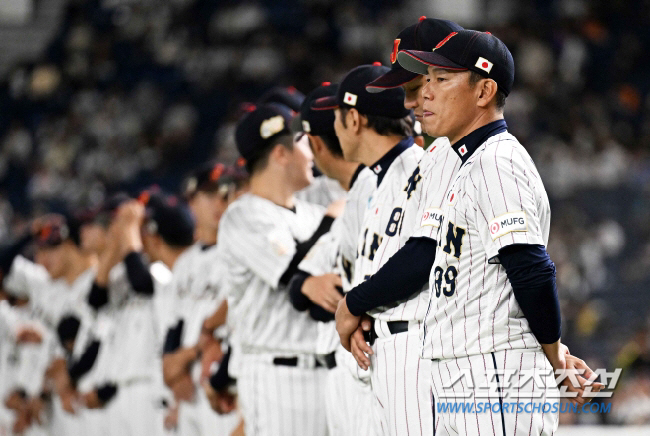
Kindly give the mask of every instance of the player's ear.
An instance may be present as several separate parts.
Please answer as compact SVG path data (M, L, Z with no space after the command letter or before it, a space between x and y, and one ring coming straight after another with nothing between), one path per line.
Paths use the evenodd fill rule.
M269 155L269 163L273 162L283 166L288 162L290 152L285 146L280 143L276 143L273 147Z
M362 124L362 116L356 109L352 108L353 109L348 110L346 116L349 118L346 120L349 124L348 125L352 130L353 132L357 133L360 131Z
M324 147L323 141L320 137L314 136L307 134L309 138L309 143L313 154L320 154L322 151Z
M477 106L482 108L486 108L493 100L496 100L497 86L496 82L491 79L483 79L476 85L477 95Z

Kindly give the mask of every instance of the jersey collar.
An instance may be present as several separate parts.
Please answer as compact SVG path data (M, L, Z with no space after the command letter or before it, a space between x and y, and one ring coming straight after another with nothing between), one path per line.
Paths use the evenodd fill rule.
M352 177L349 183L349 189L352 189L352 187L358 178L358 177L363 169L367 167L364 166L366 165L360 164L359 165L352 176Z
M507 123L502 119L490 123L473 131L452 145L453 149L460 158L463 164L467 161L472 154L489 138L496 135L507 131Z
M407 137L400 141L374 164L370 168L377 176L377 186L379 186L392 162L403 152L414 145L414 137Z

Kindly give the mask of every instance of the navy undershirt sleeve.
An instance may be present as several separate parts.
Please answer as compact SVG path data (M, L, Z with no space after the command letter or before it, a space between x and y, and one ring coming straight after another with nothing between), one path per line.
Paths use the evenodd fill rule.
M91 290L87 298L88 304L96 310L98 310L104 306L109 303L108 291L108 287L98 285L96 282L93 282Z
M127 276L131 285L136 293L144 295L153 295L154 291L154 286L152 277L146 265L142 254L134 251L127 255L124 260L126 266Z
M306 279L310 277L311 275L301 270L298 270L291 279L288 286L289 290L290 301L295 309L299 311L304 311L309 309L312 304L311 300L307 296L303 294L301 290L304 283Z
M349 310L353 315L357 316L381 306L403 300L420 291L428 281L431 269L434 261L437 244L435 240L429 238L420 237L409 239L405 245L396 253L373 275L365 281L354 288L346 294L346 302Z
M163 347L163 354L173 353L180 348L184 324L184 320L180 319L174 327L169 328L167 333L165 339Z
M236 380L231 377L228 372L229 362L231 354L232 349L230 348L220 363L217 371L211 376L209 381L211 385L216 391L221 392L227 391L229 387L236 383Z
M84 352L77 361L73 362L69 367L68 370L71 380L76 384L80 378L91 370L96 360L101 344L99 341L95 340L89 344Z
M516 300L528 322L532 332L541 344L552 344L561 338L561 315L556 283L556 269L544 246L520 244L505 247L499 251L499 258L502 265L512 286Z
M320 237L329 231L334 220L332 216L325 215L314 234L307 240L296 244L296 251L289 265L279 280L280 284L287 286L294 275L298 270L298 266L310 250L316 243Z

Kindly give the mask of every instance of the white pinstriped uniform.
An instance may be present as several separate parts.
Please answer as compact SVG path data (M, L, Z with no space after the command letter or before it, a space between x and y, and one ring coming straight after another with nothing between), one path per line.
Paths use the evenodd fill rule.
M340 344L334 321L327 323L320 323L319 353L326 354L336 350L337 367L328 371L326 394L326 411L329 436L375 435L380 433L375 427L375 421L367 418L367 412L373 408L374 399L369 384L370 372L361 370L352 356ZM315 276L333 272L341 274L344 291L352 288L350 283L354 269L353 264L356 248L355 244L370 195L376 188L376 175L366 167L359 171L348 193L344 211L334 222L330 231L322 236L299 265L300 269Z
M220 247L216 245L207 247L197 242L182 253L173 266L172 292L174 325L179 319L183 319L183 329L181 339L181 348L196 346L198 342L204 320L215 312L225 299L224 290L221 282L225 274L225 262L222 258ZM195 397L192 402L180 403L178 421L178 433L182 436L198 436L215 434L230 434L239 422L238 414L219 415L213 411L200 383L201 366L197 360L191 367L191 374L196 386Z
M550 206L539 173L527 152L511 134L504 132L490 137L466 158L445 196L438 238L440 242L430 277L429 306L425 322L422 355L425 359L434 359L431 371L434 397L440 397L443 382L462 368L471 368L476 382L491 368L541 368L550 366L519 307L504 269L497 261L500 248L513 244L532 244L547 245L550 222ZM462 414L441 414L437 426L440 434L513 434L551 434L557 428L557 415L507 413L494 416L490 413L471 415L472 420ZM552 376L547 382L547 392L556 389ZM470 153L462 144L458 153Z
M279 283L296 251L296 241L306 241L314 234L324 215L324 208L296 200L294 212L253 194L245 194L229 206L221 219L218 239L223 248L228 270L227 290L229 310L229 324L233 329L240 350L238 388L240 404L248 435L325 435L327 431L325 413L322 407L324 399L324 385L327 369L315 367L318 337L318 325L307 312L296 312L289 300L288 291ZM297 366L283 366L274 364L275 358L297 358Z
M371 357L371 386L375 397L374 414L381 427L381 432L386 435L417 434L429 434L432 427L431 420L426 413L421 413L420 398L421 385L425 378L419 376L423 369L417 366L418 361L412 359L416 364L412 368L407 366L408 346L408 338L413 333L381 334L388 329L380 329L380 320L376 319L375 328L379 337L372 346L374 353ZM396 211L396 206L402 205L402 198L408 192L409 180L412 176L425 152L418 146L412 145L397 155L392 162L382 158L373 169L377 173L383 172L383 177L372 195L365 213L361 232L358 239L357 257L355 265L354 285L359 284L375 271L373 264L379 261L377 254L386 237L397 236L402 216L402 210ZM369 313L374 316L383 312L380 310ZM389 168L378 168L387 164ZM396 148L387 153L395 153Z
M337 180L328 177L324 175L320 175L315 177L310 185L300 191L296 192L295 197L308 203L316 204L325 207L329 206L331 203L346 197L346 192Z

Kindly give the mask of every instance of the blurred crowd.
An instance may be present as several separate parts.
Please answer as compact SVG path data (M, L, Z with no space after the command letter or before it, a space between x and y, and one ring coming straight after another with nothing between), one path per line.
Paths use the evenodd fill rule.
M238 158L232 134L243 104L274 85L291 85L306 92L324 80L335 81L353 66L378 60L387 65L394 34L424 13L432 16L447 9L430 3L423 12L421 2L402 0L211 1L207 0L70 0L60 32L40 59L12 67L0 90L0 238L9 237L31 217L67 205L90 207L100 204L108 194L120 190L135 192L154 183L173 191L190 168L213 157L229 165ZM564 318L563 338L573 352L585 358L591 367L622 365L630 369L616 401L634 403L639 411L606 417L613 422L650 422L649 407L638 406L650 402L650 334L650 292L650 74L650 4L639 0L620 2L576 0L565 1L467 0L458 3L463 16L439 16L498 35L510 48L516 61L516 79L505 113L510 130L529 149L539 169L551 199L553 217L549 251L556 264Z

